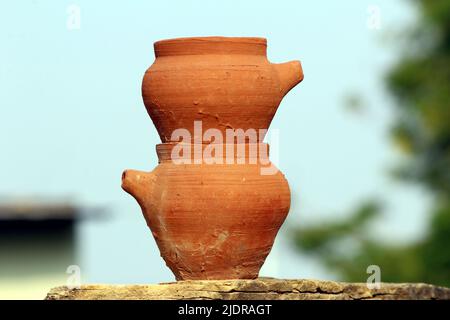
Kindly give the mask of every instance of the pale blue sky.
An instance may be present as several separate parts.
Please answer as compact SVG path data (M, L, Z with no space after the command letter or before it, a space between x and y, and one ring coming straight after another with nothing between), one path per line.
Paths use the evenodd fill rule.
M84 282L156 282L173 280L172 276L162 260L135 201L119 187L121 174L124 168L151 170L157 163L155 145L160 141L142 103L140 87L143 73L153 61L153 42L165 38L214 35L231 36L259 36L268 38L268 56L272 63L298 59L303 63L305 80L284 99L270 128L280 129L280 167L289 181L293 195L292 209L285 225L324 221L344 214L364 199L377 195L387 200L386 219L376 227L376 234L386 240L402 240L414 238L422 230L428 198L421 189L394 184L385 173L399 158L387 140L387 129L393 116L390 98L384 90L383 75L398 53L393 42L386 44L384 40L414 20L414 12L407 1L185 1L24 1L3 2L0 6L0 195L34 194L58 197L72 197L84 205L107 205L111 213L110 220L84 222L80 229L80 259L74 262L82 266ZM334 278L309 259L296 255L288 246L284 228L263 271L263 275L282 277L309 277ZM361 94L367 107L361 114L350 114L343 106L345 97L354 92ZM67 8L72 3L81 8L81 22L79 31L66 28ZM371 30L366 26L368 5L377 5L381 14L381 30Z

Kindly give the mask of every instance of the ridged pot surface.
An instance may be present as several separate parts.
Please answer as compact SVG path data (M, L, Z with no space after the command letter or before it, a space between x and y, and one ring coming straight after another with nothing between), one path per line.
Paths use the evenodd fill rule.
M179 137L173 134L174 130L181 128L188 129L194 139L194 121L201 121L203 131L211 128L218 129L223 132L227 129L267 129L284 95L304 78L299 61L282 64L273 64L268 61L266 55L266 38L245 38L205 37L203 38L183 38L159 41L154 44L156 60L146 72L142 84L142 93L145 106L158 131L162 142L179 141Z
M163 161L151 172L125 171L123 179L123 188L135 197L141 206L143 213L166 263L173 272L177 280L202 279L252 279L257 277L260 269L271 249L278 231L287 216L290 205L290 193L288 184L282 173L278 171L274 174L266 175L261 174L262 165L258 164L190 164L178 165L168 161Z

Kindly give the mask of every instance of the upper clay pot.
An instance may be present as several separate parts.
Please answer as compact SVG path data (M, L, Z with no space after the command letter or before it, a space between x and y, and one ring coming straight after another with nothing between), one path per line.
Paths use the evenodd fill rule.
M279 64L270 63L266 56L267 43L265 38L213 37L198 37L194 38L182 38L158 41L154 45L156 60L143 76L142 91L145 106L158 131L162 142L179 142L179 137L171 137L175 129L186 128L194 140L194 121L202 121L202 131L212 128L218 129L225 135L225 129L264 129L268 128L282 99L286 93L304 78L300 62L296 61Z

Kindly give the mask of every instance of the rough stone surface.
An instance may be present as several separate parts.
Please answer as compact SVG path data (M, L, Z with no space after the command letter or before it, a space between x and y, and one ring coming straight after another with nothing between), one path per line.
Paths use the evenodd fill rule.
M164 283L153 285L84 285L77 289L70 290L66 287L56 287L49 292L46 299L51 300L119 300L200 300L204 299L209 300L213 299L226 300L307 300L311 299L340 300L384 299L393 300L416 299L424 300L439 299L450 300L450 289L421 283L415 284L396 284L382 283L380 289L369 289L365 283L347 283L313 280L285 280L266 278L261 278L254 280L220 280L200 281L182 281L171 283Z

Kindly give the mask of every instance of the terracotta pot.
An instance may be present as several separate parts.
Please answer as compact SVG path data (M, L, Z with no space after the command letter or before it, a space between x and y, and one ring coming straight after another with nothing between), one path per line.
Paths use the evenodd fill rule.
M208 37L167 40L155 42L156 61L147 71L143 79L142 90L145 106L157 129L163 143L156 147L160 163L152 172L126 170L122 177L122 187L137 200L165 261L178 280L197 279L247 279L256 278L260 269L272 247L275 237L289 210L290 202L289 186L285 178L268 160L267 145L261 142L264 136L259 136L257 141L225 141L207 144L203 137L205 130L212 129L226 137L226 129L256 130L267 129L283 96L304 77L299 61L273 65L266 59L266 40L261 38L236 38ZM187 129L189 140L172 138L173 131L182 128ZM198 134L194 128L194 121L201 121L202 131ZM180 146L184 148L182 153L174 152ZM233 150L231 160L227 150Z
M304 78L300 62L296 61L279 64L272 64L266 58L266 39L258 38L200 37L202 38L183 38L159 41L154 44L156 60L146 72L142 84L142 94L146 108L163 142L178 141L177 137L171 138L172 132L179 128L187 128L193 136L193 124L195 120L202 120L203 130L214 128L224 131L228 128L233 129L264 129L268 128L282 99L286 93Z
M270 175L261 175L261 169L273 164L249 164L249 154L244 157L246 164L202 164L178 165L173 163L170 156L171 144L162 144L157 147L160 164L151 172L128 170L124 172L122 185L123 189L131 194L138 202L160 250L161 255L178 280L201 279L249 279L256 278L261 267L270 251L277 233L287 215L290 205L290 193L287 181L279 171Z

